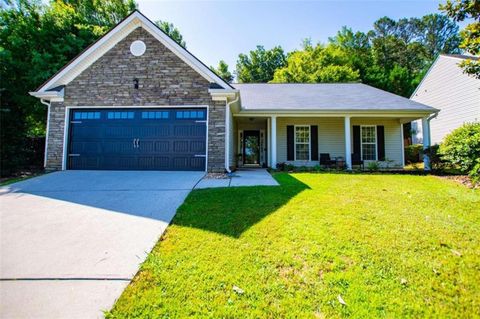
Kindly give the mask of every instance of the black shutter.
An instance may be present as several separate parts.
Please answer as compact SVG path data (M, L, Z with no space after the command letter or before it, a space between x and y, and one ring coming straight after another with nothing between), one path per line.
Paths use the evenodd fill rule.
M385 159L385 141L384 126L379 126L381 125L377 126L377 157L379 161L384 161Z
M318 159L319 154L318 151L318 126L314 125L312 125L310 130L311 140L310 148L311 154L311 160L313 161L317 161Z
M287 127L287 161L293 161L294 159L294 126L290 125L288 126Z
M360 157L361 151L361 141L360 126L356 125L354 125L353 128L353 152L354 154L358 154ZM348 154L347 155L348 157Z

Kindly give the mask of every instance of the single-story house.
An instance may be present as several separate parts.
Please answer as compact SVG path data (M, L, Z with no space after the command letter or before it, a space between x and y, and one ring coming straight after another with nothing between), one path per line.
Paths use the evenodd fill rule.
M331 158L342 157L347 167L352 168L352 158L389 163L390 166L404 166L403 124L421 118L426 119L438 110L431 107L360 83L332 84L228 84L188 51L176 43L140 12L134 11L110 31L80 54L31 94L48 106L48 115L45 166L47 170L86 169L119 170L200 170L221 172L244 166L266 166L275 167L279 162L297 165L317 165L321 154L329 154Z
M437 117L431 120L430 127L430 142L433 144L439 144L447 134L466 123L480 122L480 79L468 74L464 73L459 64L466 59L479 60L479 57L460 55L441 54L437 58L412 95L411 100L428 105L440 110ZM412 139L413 143L423 143L423 137L422 124L419 120L412 122Z

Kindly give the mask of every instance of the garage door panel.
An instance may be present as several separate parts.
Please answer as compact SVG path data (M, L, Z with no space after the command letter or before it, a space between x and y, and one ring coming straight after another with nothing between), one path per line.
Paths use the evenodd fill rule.
M70 128L68 154L76 156L68 160L68 168L73 169L161 170L204 170L206 162L204 155L206 154L206 122L202 119L206 118L206 109L139 109L123 109L72 110ZM175 114L181 114L179 119Z

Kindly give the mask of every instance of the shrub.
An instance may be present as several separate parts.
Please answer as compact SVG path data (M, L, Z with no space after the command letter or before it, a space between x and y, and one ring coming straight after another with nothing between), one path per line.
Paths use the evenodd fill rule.
M376 161L372 161L367 164L367 169L370 171L378 171L380 167L379 163Z
M467 123L456 129L446 136L440 147L439 151L444 160L460 169L463 173L467 173L477 182L480 178L480 123Z
M421 144L413 144L405 147L405 159L406 163L417 163L422 161L421 155L423 154L423 145Z
M447 163L443 159L440 154L439 151L439 145L435 144L424 150L423 153L424 154L428 156L430 160L430 166L433 171L442 171L444 170Z

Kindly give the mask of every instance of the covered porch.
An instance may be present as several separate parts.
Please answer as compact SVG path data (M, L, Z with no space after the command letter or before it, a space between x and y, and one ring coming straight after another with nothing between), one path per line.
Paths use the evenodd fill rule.
M230 152L230 164L231 168L254 167L269 167L276 168L278 164L287 164L297 166L317 166L343 168L350 169L365 168L371 162L376 162L380 168L404 168L404 139L403 124L421 116L398 114L342 114L280 114L250 114L240 112L234 115L232 119L233 136ZM326 157L330 159L330 163L326 161Z

